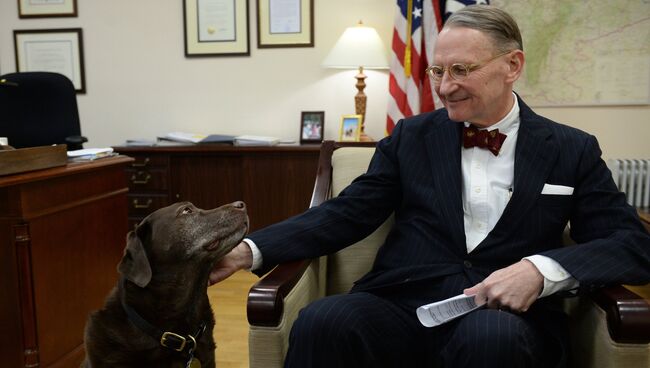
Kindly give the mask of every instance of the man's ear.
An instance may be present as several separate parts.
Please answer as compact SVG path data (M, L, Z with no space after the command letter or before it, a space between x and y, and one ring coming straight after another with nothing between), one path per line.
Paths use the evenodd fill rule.
M151 280L152 276L152 270L143 244L137 233L139 229L134 230L136 231L130 231L127 236L127 243L125 248L123 257L118 266L118 272L129 281L131 281L142 288L146 287Z
M508 64L509 62L509 69L507 77L507 82L514 83L520 77L524 70L525 58L525 54L520 50L513 50L512 54L509 57Z

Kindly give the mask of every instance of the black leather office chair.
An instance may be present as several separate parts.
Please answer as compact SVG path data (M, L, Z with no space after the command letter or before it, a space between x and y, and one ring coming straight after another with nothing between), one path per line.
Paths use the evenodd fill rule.
M71 81L66 77L58 73L42 72L23 72L21 73L12 73L0 76L0 137L7 137L10 145L16 148L20 148L59 144L67 144L68 150L74 150L83 148L82 144L88 140L81 135L75 88Z

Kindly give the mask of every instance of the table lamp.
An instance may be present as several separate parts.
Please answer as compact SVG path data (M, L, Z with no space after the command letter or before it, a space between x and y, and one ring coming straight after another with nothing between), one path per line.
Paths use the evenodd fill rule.
M364 92L366 75L363 73L364 69L388 69L388 63L384 46L382 41L374 28L364 26L360 20L356 27L350 27L345 30L323 62L322 66L328 68L353 69L358 68L358 74L354 77L357 79L356 88L359 90L355 97L355 109L357 114L362 116L361 135L361 141L371 141L373 140L364 133L365 118L367 98Z

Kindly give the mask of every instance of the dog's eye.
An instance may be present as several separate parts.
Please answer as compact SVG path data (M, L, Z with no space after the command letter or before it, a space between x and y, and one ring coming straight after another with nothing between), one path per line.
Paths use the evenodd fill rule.
M181 214L184 215L189 214L193 212L191 208L190 207L186 207L182 210Z

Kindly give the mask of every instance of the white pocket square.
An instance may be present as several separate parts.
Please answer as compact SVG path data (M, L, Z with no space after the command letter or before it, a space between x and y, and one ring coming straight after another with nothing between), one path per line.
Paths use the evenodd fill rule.
M544 186L541 193L543 195L572 195L574 190L574 188L573 187L558 185L548 184L544 184Z

